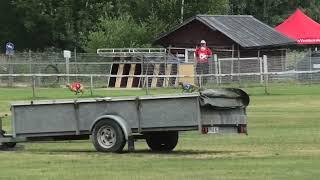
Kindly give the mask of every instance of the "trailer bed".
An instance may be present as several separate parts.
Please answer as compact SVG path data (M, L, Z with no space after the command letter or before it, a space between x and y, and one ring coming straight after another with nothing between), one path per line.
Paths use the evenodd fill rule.
M12 131L14 137L50 136L58 134L63 135L71 135L90 134L90 130L92 123L99 117L108 114L119 116L126 120L130 127L135 131L146 131L149 129L178 128L183 129L183 127L198 127L198 94L183 94L181 95L144 96L142 97L124 97L87 99L69 100L49 100L16 102L11 104L12 118L14 126Z
M177 131L198 130L207 133L208 131L216 133L246 133L247 118L246 113L246 108L249 103L249 96L241 90L235 89L229 89L227 90L211 90L198 93L169 95L146 96L132 97L112 97L81 99L45 100L12 102L11 106L12 120L12 135L0 133L0 142L13 142L33 140L39 140L43 138L54 137L62 139L74 139L87 138L91 135L98 135L95 131L97 125L101 129L108 127L105 131L114 131L129 142L134 138L134 133L142 135L151 142L150 138L157 136L157 141L152 140L153 143L168 138L177 138ZM102 151L106 150L102 147ZM105 124L101 123L103 120Z

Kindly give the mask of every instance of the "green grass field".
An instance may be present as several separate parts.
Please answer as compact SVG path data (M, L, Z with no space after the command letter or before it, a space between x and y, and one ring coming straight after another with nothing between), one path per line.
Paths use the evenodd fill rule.
M133 153L114 154L110 153L99 153L95 151L90 141L78 141L58 143L23 143L17 150L0 152L0 179L98 179L180 179L303 179L319 179L320 173L320 85L310 86L274 86L269 91L271 95L264 95L264 88L249 88L245 89L250 95L252 104L248 107L249 129L249 135L200 135L195 132L180 133L179 143L174 152L167 154L151 153L143 140L137 142L137 151ZM9 101L31 99L32 95L31 89L0 89L0 114L9 113ZM65 89L37 89L37 95L39 99L58 98L70 98L74 97ZM131 91L115 91L99 89L93 93L97 96L142 95L146 92L139 90ZM167 93L174 93L178 90L170 89L162 89L160 90L151 90L150 94ZM5 128L9 129L9 122L8 117L5 121Z

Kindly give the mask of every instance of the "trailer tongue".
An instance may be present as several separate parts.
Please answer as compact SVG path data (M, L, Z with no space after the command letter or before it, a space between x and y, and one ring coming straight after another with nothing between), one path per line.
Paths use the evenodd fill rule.
M151 150L158 151L170 151L174 149L178 141L178 131L184 131L197 130L203 133L247 133L247 123L246 108L249 103L249 97L245 92L239 89L220 89L212 90L208 89L199 93L175 95L106 98L90 99L66 100L49 100L17 102L11 104L12 118L12 134L5 134L0 125L0 142L2 146L7 148L12 147L18 142L49 140L54 140L87 139L91 136L92 141L96 149L103 152L121 152L127 142L129 151L134 150L134 139L140 138L144 138Z

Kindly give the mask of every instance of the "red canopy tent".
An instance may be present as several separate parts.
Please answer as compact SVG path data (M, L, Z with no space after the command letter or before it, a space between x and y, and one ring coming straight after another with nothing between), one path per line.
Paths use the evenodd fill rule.
M276 30L289 37L296 40L298 44L320 44L320 24L313 20L302 12L301 10L297 9L294 14L293 14L281 24L275 27Z

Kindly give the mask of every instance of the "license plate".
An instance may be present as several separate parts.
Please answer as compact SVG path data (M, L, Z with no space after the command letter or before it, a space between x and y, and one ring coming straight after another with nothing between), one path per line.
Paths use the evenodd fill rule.
M208 133L213 134L219 133L219 127L208 127Z

